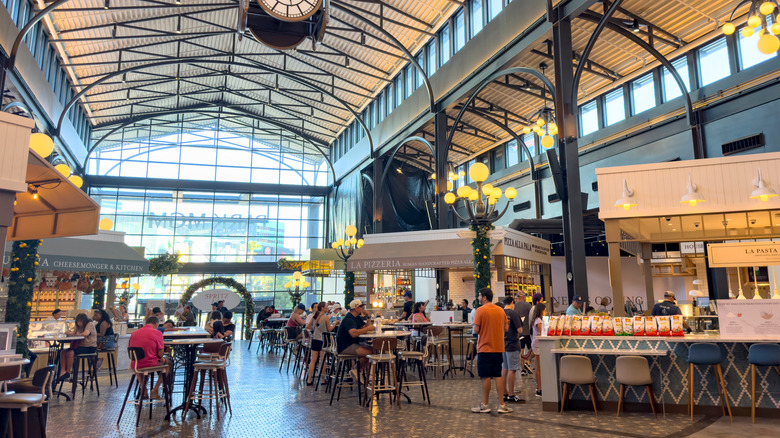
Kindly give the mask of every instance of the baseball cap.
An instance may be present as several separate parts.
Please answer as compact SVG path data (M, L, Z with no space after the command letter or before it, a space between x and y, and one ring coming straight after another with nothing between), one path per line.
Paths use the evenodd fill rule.
M306 309L305 305L301 304L296 305L297 309L302 310L306 310Z
M406 291L404 294L405 298L406 297L412 298L412 292L410 291Z
M542 294L537 292L533 294L532 299L533 302L542 302L543 300L543 296Z
M350 310L353 310L358 308L364 306L364 303L359 299L354 299L354 300L350 302L349 306Z
M575 296L572 298L572 302L576 302L581 303L584 301L582 297L580 296Z
M671 291L665 291L664 293L664 297L667 298L677 299L676 298L675 293Z

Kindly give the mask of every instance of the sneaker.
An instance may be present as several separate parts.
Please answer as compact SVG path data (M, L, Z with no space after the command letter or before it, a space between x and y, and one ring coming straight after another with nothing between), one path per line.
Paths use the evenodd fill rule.
M525 403L525 400L519 396L517 395L513 395L511 396L507 396L505 397L505 401L509 402L518 403Z
M532 367L529 363L526 363L525 366L525 370L529 373L534 373L534 369Z
M522 376L528 376L529 374L529 372L524 369L520 372L521 377Z
M512 409L505 405L507 404L502 404L504 405L500 405L497 411L500 414L504 414L513 412L513 409Z
M66 372L56 380L56 383L63 382L61 381L66 381L69 377L70 379L70 373Z
M480 404L479 407L475 407L471 409L472 412L477 413L489 413L492 411L491 410L488 405Z
M541 390L537 390L535 393L536 396L538 397L542 397L542 392Z

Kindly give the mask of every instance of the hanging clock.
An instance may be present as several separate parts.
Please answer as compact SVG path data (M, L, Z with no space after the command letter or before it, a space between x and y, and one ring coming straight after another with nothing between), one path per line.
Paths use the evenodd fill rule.
M306 20L315 14L321 8L322 0L257 0L261 7L270 15L280 20L291 22Z

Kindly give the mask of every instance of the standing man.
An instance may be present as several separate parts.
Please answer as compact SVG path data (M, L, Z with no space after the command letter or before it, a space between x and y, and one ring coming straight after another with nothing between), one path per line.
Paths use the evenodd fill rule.
M571 316L577 315L581 315L582 313L583 300L581 296L574 296L571 305L567 308L566 315Z
M520 314L515 311L515 301L513 297L509 296L504 298L504 309L509 325L504 337L505 352L503 353L502 376L506 386L506 393L503 399L506 402L522 403L526 401L515 394L515 382L517 370L521 369L520 335L523 333L523 323Z
M492 303L493 291L489 288L483 288L479 290L480 307L475 311L474 324L474 334L478 335L477 348L478 355L477 360L478 375L482 380L482 403L477 407L472 408L472 412L479 413L490 413L489 400L491 381L495 380L499 403L498 413L509 413L513 410L505 405L503 398L504 394L504 385L502 377L502 366L504 347L504 334L508 327L508 321L504 310Z
M514 307L515 312L519 315L522 321L522 330L519 342L519 346L521 357L521 376L525 376L529 374L530 364L530 355L532 351L531 344L532 339L531 338L530 323L529 319L532 306L531 304L524 300L519 300L515 302Z
M651 312L651 316L666 316L677 315L682 314L681 310L676 304L676 297L674 292L670 291L664 291L664 300L659 303L655 304Z
M404 295L404 300L403 313L401 317L401 321L407 321L413 312L413 306L414 304L411 291L406 291Z

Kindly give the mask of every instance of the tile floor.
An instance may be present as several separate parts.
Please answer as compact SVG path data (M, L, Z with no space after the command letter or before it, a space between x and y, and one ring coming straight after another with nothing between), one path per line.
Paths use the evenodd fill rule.
M340 401L329 407L329 394L306 387L304 382L278 369L280 357L275 354L248 352L245 344L239 341L229 368L233 415L227 415L218 422L213 414L199 420L191 412L184 421L179 414L169 422L165 422L163 409L156 409L151 421L146 410L138 429L134 428L135 412L128 407L118 428L116 422L129 378L129 373L120 373L120 387L109 389L107 376L101 376L101 397L88 393L84 398L79 393L74 401L54 400L49 415L49 434L58 438L191 436L196 437L362 437L371 436L412 438L417 437L501 437L512 436L535 437L680 437L684 436L713 437L748 435L752 438L780 436L780 420L760 419L758 424L752 425L749 419L739 418L733 426L725 419L700 416L692 423L682 415L668 415L654 420L651 414L625 414L618 419L611 411L595 417L592 412L568 412L563 415L541 411L541 401L533 395L535 384L531 378L519 378L517 387L529 402L514 406L515 411L507 415L470 413L470 407L479 403L479 380L459 376L455 379L428 382L433 404L424 404L416 387L410 393L414 404L403 403L400 409L384 398L370 408L358 407L355 393L346 392Z

